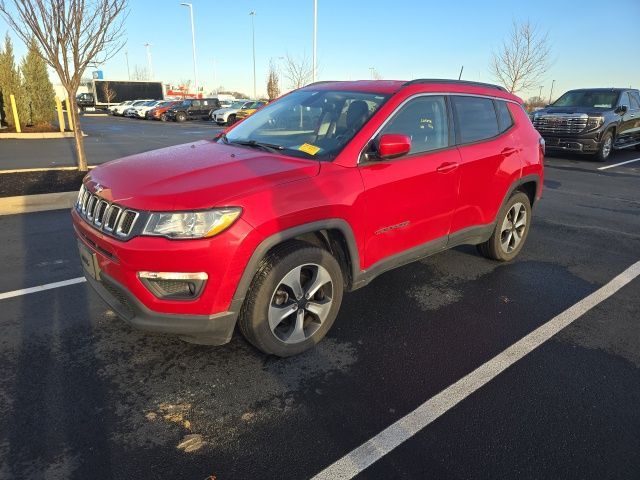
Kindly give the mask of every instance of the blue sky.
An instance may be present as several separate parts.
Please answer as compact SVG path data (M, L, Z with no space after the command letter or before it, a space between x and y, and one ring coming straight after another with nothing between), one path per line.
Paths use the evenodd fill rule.
M553 54L553 65L543 85L543 97L548 97L551 81L555 79L554 96L571 88L594 86L640 86L640 55L637 48L637 34L640 29L640 0L621 0L603 7L603 0L563 1L518 1L496 0L473 1L397 0L318 0L318 79L370 79L370 67L374 67L384 79L437 78L455 78L464 64L463 79L492 81L488 69L492 51L498 48L511 27L511 22L529 20L549 35ZM250 11L255 10L257 93L265 95L268 64L271 58L276 60L288 53L294 57L312 56L312 0L190 0L194 8L199 77L207 92L219 85L251 94L253 90ZM180 6L180 0L130 0L130 12L127 22L127 46L130 68L147 66L144 43L150 42L155 79L174 84L193 77L190 22L187 8ZM124 50L103 66L106 78L127 79ZM18 56L24 52L24 47L13 34ZM537 88L531 92L518 92L524 98L539 92ZM0 19L0 35L9 28Z

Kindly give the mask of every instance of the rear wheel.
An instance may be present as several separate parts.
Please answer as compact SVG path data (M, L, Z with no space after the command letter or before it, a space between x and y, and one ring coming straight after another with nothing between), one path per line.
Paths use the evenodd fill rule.
M167 117L166 113L162 113L160 117L160 119L162 122L166 122L167 121Z
M338 262L328 251L304 242L294 241L275 248L263 261L253 280L239 316L238 325L245 338L258 349L266 353L284 357L298 354L312 347L322 339L334 322L341 304L343 292L343 276Z
M510 198L506 205L502 208L497 218L497 222L494 231L489 239L478 246L479 252L487 258L502 261L509 261L515 258L521 250L525 242L528 235L531 219L531 208L529 198L524 192L515 192Z
M613 135L611 131L609 131L604 134L599 148L595 155L596 160L603 162L607 160L611 153L613 146Z

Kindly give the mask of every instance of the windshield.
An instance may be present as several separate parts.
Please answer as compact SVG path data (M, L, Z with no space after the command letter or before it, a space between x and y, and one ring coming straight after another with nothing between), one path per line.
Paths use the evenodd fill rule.
M233 101L235 102L231 103L230 108L234 108L237 109L241 108L244 104L246 102L242 101Z
M619 96L619 92L601 91L571 91L564 94L551 105L555 107L572 107L595 108L612 109L616 104Z
M333 159L369 119L388 97L384 95L364 92L300 90L264 107L238 125L221 138L221 142L246 144L259 147L261 143L268 148L274 148L290 155L325 160Z

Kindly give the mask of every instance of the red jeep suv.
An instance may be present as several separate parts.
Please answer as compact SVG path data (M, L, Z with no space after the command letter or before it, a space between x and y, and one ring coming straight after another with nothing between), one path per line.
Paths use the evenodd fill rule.
M481 254L494 260L510 261L522 250L531 224L531 209L542 191L544 143L521 106L521 100L498 86L470 82L443 80L322 82L291 92L215 138L131 156L95 168L85 178L72 215L87 280L117 314L132 325L143 330L176 334L190 342L215 345L229 342L237 322L247 340L265 353L288 357L308 349L324 337L338 314L344 292L360 288L387 270L461 244L476 244Z

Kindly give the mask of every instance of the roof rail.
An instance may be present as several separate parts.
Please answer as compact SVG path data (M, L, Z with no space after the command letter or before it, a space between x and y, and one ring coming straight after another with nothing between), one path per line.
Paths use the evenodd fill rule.
M315 85L338 82L339 81L331 80L326 80L324 81L318 81L304 85L304 87L307 87Z
M403 84L403 86L406 86L414 84L437 83L447 83L465 85L483 87L487 88L491 88L503 91L508 91L503 87L498 85L480 82L463 80L447 79L414 79Z

